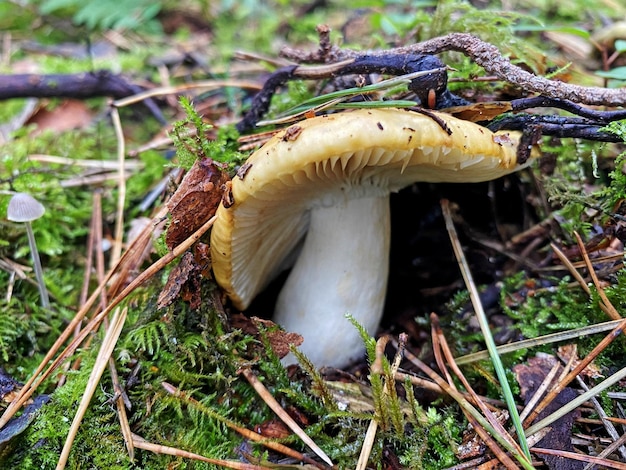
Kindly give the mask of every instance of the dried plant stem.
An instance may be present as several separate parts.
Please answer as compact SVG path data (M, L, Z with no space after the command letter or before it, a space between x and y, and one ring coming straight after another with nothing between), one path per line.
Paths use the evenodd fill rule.
M467 413L481 425L476 428L477 433L484 438L488 437L485 432L486 429L502 447L514 455L523 468L530 470L534 469L530 460L525 458L521 453L520 455L512 445L492 428L490 424L463 394L453 388L431 368L418 358L407 350L405 353L407 359L415 365L440 387L443 391L456 401L466 414Z
M126 196L126 181L125 158L125 141L118 108L112 106L111 111L111 116L117 142L117 155L118 159L117 176L117 203L114 240L110 260L111 266L115 266L121 257L123 241L124 217L124 208Z
M596 396L610 387L616 384L620 381L626 378L626 368L623 368L596 386L569 402L557 411L558 412L553 413L526 429L526 434L529 436L560 418L562 416L572 411L587 401L591 398Z
M538 387L533 396L528 402L520 414L520 418L523 422L530 413L531 413L538 401L539 401L553 381L560 368L559 362L555 362L554 366L552 368L549 373L545 376L540 386Z
M242 80L207 80L203 81L197 81L193 83L175 85L156 88L116 100L112 104L115 108L124 107L155 97L170 95L178 95L188 90L194 90L198 89L211 90L221 89L229 87L239 88L253 90L259 90L262 88L257 82Z
M310 448L325 462L329 465L333 466L332 460L326 454L285 411L278 402L252 372L249 368L242 368L240 372L244 376L259 395L278 417Z
M574 330L570 330L546 335L539 337L501 345L496 348L499 354L503 354L525 349L536 347L542 345L571 340L584 336L601 333L612 330L618 326L622 320L613 320L611 321L596 324ZM461 357L455 358L456 364L461 365L487 359L489 358L488 351L479 351L479 352L468 354Z
M607 309L606 313L614 320L621 320L623 317L619 314L606 295L600 283L583 242L579 234L576 231L574 234L577 240L578 245L590 275L602 302L602 303Z
M97 259L103 259L103 254L101 249L95 251L95 246L101 247L102 239L102 217L101 194L99 190L93 193L92 208L92 214L89 228L86 251L86 256L84 270L83 284L79 298L79 308L81 309L86 305L89 294L89 289L91 282L91 276L93 269L93 255L97 253ZM56 386L57 389L64 385L67 377L65 373L68 369L77 370L82 360L78 357L72 364L66 363L63 367L64 372L57 381ZM105 277L104 271L101 273L98 269L97 274L98 284L101 285ZM74 337L80 333L80 324L77 323L74 328ZM105 298L104 290L101 290L101 298Z
M56 469L63 470L66 466L70 451L80 425L102 375L108 363L127 316L127 307L120 311L116 310L112 317L110 325L103 340L102 345L97 357L79 406L72 423L58 462Z
M401 372L396 372L395 377L396 381L404 382L406 380L410 380L411 384L417 387L425 389L435 393L444 393L440 386L435 383L425 379Z
M151 443L136 434L132 434L134 447L149 451L155 453L169 455L201 461L220 467L237 470L272 470L271 468L257 465L234 461L228 461L220 459L212 459L200 455L175 448Z
M626 443L626 434L621 434L623 435L617 437L613 442L600 452L597 456L599 458L607 458L617 450L622 449ZM582 470L590 470L593 468L593 464L589 464ZM611 419L608 417L604 418L608 421ZM624 458L624 454L622 450L622 458Z
M109 364L109 370L111 375L115 397L115 402L120 426L127 450L131 462L134 461L134 444L130 425L126 411L126 406L130 407L130 401L126 395L126 393L120 382L118 373L115 364L114 358L110 357L108 362Z
M475 284L456 232L452 218L452 213L447 200L441 200L441 206L446 226L456 258L458 262L478 321L481 328L488 351L502 390L510 415L513 425L517 434L520 446L523 452L523 456L530 462L530 452L522 424L516 406L512 391L507 379L505 371L497 351L496 346L490 331L488 322Z
M600 420L604 426L609 436L613 441L614 443L620 440L620 434L613 424L609 419L610 418L597 397L594 396L589 399L589 402L596 411ZM583 391L588 391L589 387L581 377L577 375L576 380ZM620 454L622 461L626 461L626 448L622 445L616 448Z
M484 401L475 392L456 364L440 327L437 315L433 313L431 319L433 343L433 347L437 363L440 370L445 373L446 379L450 387L457 391L457 389L446 365L447 363L466 389L466 395L471 402L479 409L494 431L505 440L511 448L515 449L519 456L523 453L521 449L504 428L501 423ZM512 459L497 444L495 440L478 422L472 415L466 412L465 414L470 424L483 441L491 450L499 462L509 469L517 469L518 467Z
M355 470L364 470L367 466L369 458L375 439L378 427L378 423L375 419L371 419L363 441L362 448L356 465Z
M584 278L578 271L575 267L559 247L556 244L552 243L550 245L554 252L557 256L563 265L567 268L570 273L578 283L580 287L584 290L587 295L591 295L591 291Z
M601 305L607 314L617 321L613 330L599 343L594 348L587 356L583 359L568 373L563 377L557 383L524 421L525 425L531 423L554 399L567 385L579 375L582 370L586 367L614 340L626 330L626 320L621 317L604 292L600 284L583 242L578 233L575 233L580 251L582 255L590 275L595 285L601 300ZM545 418L539 422L546 426L565 413L563 409L560 410ZM566 259L564 255L555 247L553 247L559 258ZM586 286L586 284L580 277L575 275L581 284ZM570 268L572 274L577 273L576 269ZM531 427L540 429L537 423ZM591 292L587 287L586 291L589 295Z
M494 429L505 439L507 439L510 444L513 448L517 448L518 452L522 452L515 442L494 414L487 406L485 402L479 397L463 374L456 363L443 334L441 331L437 315L431 314L431 321L433 332L433 336L438 338L437 343L438 355L444 354L445 360L445 364L442 356L440 368L448 369L444 365L447 363L455 374L459 379L465 388L472 402L478 407ZM451 387L456 388L451 377L447 380Z
M615 339L626 329L626 319L623 319L616 327L583 359L578 363L576 367L572 370L556 384L525 420L525 424L531 423L541 411L543 411L556 396L585 368Z
M620 470L626 470L626 464L607 459L600 458L588 455L583 455L573 452L563 451L551 449L537 448L536 447L532 450L538 454L550 455L554 455L573 460L593 463L595 465L599 465L605 468Z
M172 395L177 397L202 412L221 422L231 429L238 433L245 438L258 443L272 450L283 454L294 459L319 468L326 468L325 466L305 455L278 442L274 442L259 434L246 428L239 426L232 421L222 416L191 397L187 394L167 382L162 382L163 388Z
M117 161L101 160L89 160L79 159L54 155L40 154L31 154L27 156L29 161L35 161L45 163L49 163L68 166L94 169L111 171L112 170L117 170L119 164ZM138 160L124 162L127 170L139 171L145 168L145 162Z

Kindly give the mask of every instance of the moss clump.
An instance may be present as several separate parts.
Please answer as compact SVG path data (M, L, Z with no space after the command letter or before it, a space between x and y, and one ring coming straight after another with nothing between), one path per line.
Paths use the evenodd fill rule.
M127 412L132 431L151 442L184 449L212 458L239 458L235 450L243 439L226 427L220 416L249 425L268 419L268 411L261 407L255 408L256 396L237 374L237 369L250 354L254 339L236 330L229 331L209 300L198 310L192 310L182 303L162 311L156 309L149 293L142 308L131 309L115 354L119 375L132 407ZM21 438L25 444L3 462L6 468L43 469L54 468L95 360L98 348L98 340L79 354L80 364L78 371L70 371L63 387L52 389L50 402L41 408L37 417ZM67 468L103 468L120 469L133 467L126 451L112 398L111 378L105 374L82 423L71 453ZM206 465L175 457L137 451L134 465L147 469L160 469L172 464L180 468L210 468ZM213 412L208 414L166 391L164 383L173 384ZM206 282L204 293L210 300L211 289Z
M72 421L74 413L79 403L93 365L93 354L87 353L79 355L83 366L77 371L68 372L67 384L52 393L49 402L42 407L32 424L22 435L15 438L22 440L15 452L0 463L1 468L40 469L51 469L55 468ZM122 437L116 424L114 411L107 402L110 397L101 392L96 397L79 431L69 459L67 468L107 468L118 470L128 468L129 464Z
M238 134L234 126L225 126L215 131L212 126L204 122L203 118L195 109L191 101L181 96L180 103L187 117L175 123L173 128L172 135L176 151L179 166L186 169L190 168L197 159L204 158L210 158L215 161L228 164L231 170L236 166L241 164L248 156L238 151L237 138Z

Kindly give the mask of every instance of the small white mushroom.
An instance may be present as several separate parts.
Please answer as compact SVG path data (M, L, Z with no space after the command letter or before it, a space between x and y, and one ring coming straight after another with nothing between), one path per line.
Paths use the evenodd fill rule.
M31 222L43 216L45 212L44 206L29 194L25 193L17 193L10 199L7 210L7 219L11 221L25 224L26 228L32 260L40 294L41 304L43 308L50 309L50 303L48 294L43 277L43 271L32 227Z
M273 319L287 330L303 334L304 340L301 350L317 365L342 367L363 355L364 347L358 332L344 317L348 312L373 335L382 315L386 290L390 239L389 218L389 194L415 182L476 182L490 180L520 169L516 157L518 140L516 135L497 135L478 125L443 114L434 114L436 118L405 110L388 109L384 110L361 110L308 119L279 133L247 160L246 171L232 180L232 197L227 206L221 205L210 237L214 276L238 309L246 309L255 296L282 270L294 264L278 299Z

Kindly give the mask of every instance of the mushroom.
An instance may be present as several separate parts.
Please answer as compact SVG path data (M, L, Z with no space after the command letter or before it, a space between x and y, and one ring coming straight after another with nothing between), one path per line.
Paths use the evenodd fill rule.
M49 295L44 282L42 267L32 227L31 222L43 216L45 212L44 206L29 194L25 193L17 193L12 196L9 202L7 210L7 220L15 222L24 223L26 227L28 239L36 277L40 294L41 304L43 308L50 309Z
M275 306L274 320L287 330L302 334L305 339L301 349L315 365L342 367L364 354L364 344L358 332L344 316L349 312L372 336L376 332L383 310L387 283L390 240L389 194L416 182L476 182L494 179L520 169L516 156L518 138L515 134L494 133L476 124L439 113L423 114L401 109L381 109L346 112L308 119L280 132L250 157L232 182L231 191L219 207L211 236L211 253L215 278L237 308L245 310L257 294L280 272L294 264Z

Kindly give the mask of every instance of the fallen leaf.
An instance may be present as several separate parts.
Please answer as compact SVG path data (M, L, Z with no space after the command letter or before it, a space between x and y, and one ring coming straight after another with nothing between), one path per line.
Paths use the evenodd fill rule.
M91 124L92 118L92 113L83 101L68 99L51 109L48 109L43 105L28 119L27 124L36 124L37 128L31 135L36 135L47 130L58 133L76 129L82 129Z
M580 363L577 353L577 349L574 345L570 344L566 344L559 347L557 352L558 357L564 362L568 364L573 355L574 358L572 364L574 368ZM601 378L605 377L601 373L600 368L593 362L592 362L582 370L580 374L593 379Z
M0 366L0 399L3 401L8 403L12 401L16 393L21 389L22 385L18 382L12 377L8 374Z
M274 419L257 425L254 427L254 431L260 435L264 437L276 439L283 439L291 435L291 432L287 426L278 419Z
M446 112L458 118L474 122L485 121L491 120L500 115L511 110L511 106L510 102L493 101L493 102L478 103L462 106L458 106L445 109Z
M513 371L520 386L521 395L525 403L529 402L558 359L552 356L537 356L529 359L526 364L521 364L514 367ZM571 452L576 452L571 442L572 430L575 420L581 415L577 409L556 420L551 426L551 429L541 441L540 447ZM536 420L540 420L578 397L576 390L566 386L556 397L539 415ZM549 470L578 470L584 467L584 463L571 460L566 460L561 457L549 455L540 456Z
M171 216L171 220L167 230L166 243L170 249L178 245L192 234L214 215L221 200L224 188L229 179L223 167L209 158L198 159L185 176L179 187L167 204Z
M274 322L256 317L249 318L242 314L231 315L231 323L233 327L241 330L247 334L258 337L261 329L265 330L264 334L271 347L275 354L282 358L289 354L291 345L298 346L302 344L303 340L302 336L296 333L286 332L278 328Z
M158 296L158 308L163 308L169 305L179 297L188 302L192 308L198 308L201 302L200 293L199 278L200 270L191 252L186 252L181 258L180 262L171 271L165 286Z

